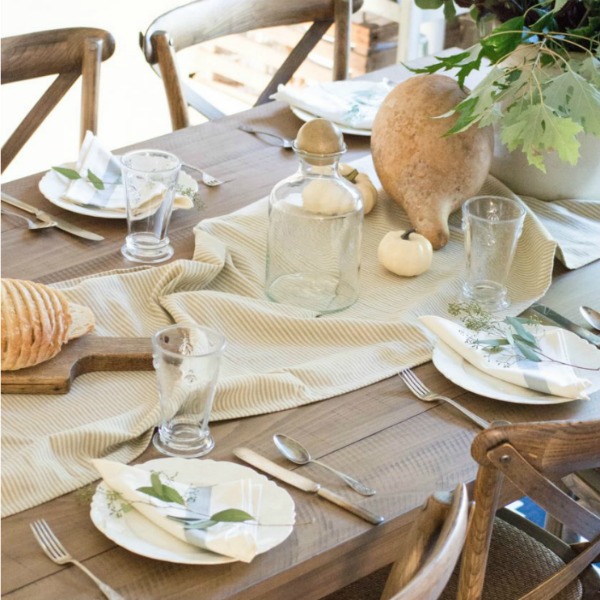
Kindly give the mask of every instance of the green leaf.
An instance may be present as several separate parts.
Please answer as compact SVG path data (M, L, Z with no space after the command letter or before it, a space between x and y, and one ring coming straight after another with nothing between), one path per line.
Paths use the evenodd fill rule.
M494 339L477 340L476 343L477 345L497 347L504 346L509 344L508 340L504 338L492 338Z
M491 34L480 41L482 49L482 54L494 64L503 59L520 45L523 41L522 31L524 27L524 16L521 15L510 19L495 28Z
M512 326L518 336L524 340L535 345L536 341L535 336L525 329L522 323L518 319L509 316L504 319L505 322L511 326Z
M160 479L159 473L153 472L151 474L151 482L152 488L155 492L157 495L157 497L161 497L163 493L163 485Z
M592 86L578 73L571 71L567 71L547 81L544 86L543 94L545 102L573 120L582 126L584 130L593 135L600 136L600 90Z
M541 358L528 346L517 339L515 339L515 344L516 346L526 359L530 360L534 362L541 362Z
M241 522L249 520L254 520L253 516L242 510L238 509L227 509L211 515L210 519L211 519L217 522Z
M582 60L574 58L569 59L569 66L584 78L588 82L598 88L600 88L600 59L592 56L588 56ZM600 32L600 20L599 18L598 29Z
M477 97L469 97L458 104L455 110L458 114L458 118L452 127L447 131L445 135L449 135L463 131L470 127L475 122L476 118L474 114L474 110L479 100Z
M556 114L544 104L537 104L531 105L522 103L508 110L505 116L501 133L501 139L507 146L510 152L520 146L527 157L529 164L534 165L544 172L543 152L552 150L556 150L561 159L572 164L576 164L579 154L579 142L575 136L584 128L571 119L562 117Z
M444 0L444 16L447 21L453 21L456 17L456 8L454 4L453 0Z
M172 487L163 484L163 499L168 502L176 503L185 506L185 502L184 500L177 490Z
M74 180L76 180L82 178L80 174L76 171L72 169L61 167L59 167L55 166L51 168L69 179Z
M159 494L158 496L157 494L153 487L140 487L135 490L146 495L160 499L161 499Z
M417 7L424 10L431 9L435 9L439 8L444 4L444 0L414 0Z
M92 171L88 169L87 175L88 179L93 186L97 189L100 190L104 190L105 188L104 184L101 179L96 176Z
M555 0L553 11L555 13L559 12L565 5L569 0Z

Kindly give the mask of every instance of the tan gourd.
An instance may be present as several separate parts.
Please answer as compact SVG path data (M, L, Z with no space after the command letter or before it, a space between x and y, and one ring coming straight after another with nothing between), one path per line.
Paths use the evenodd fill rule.
M89 308L68 302L65 296L60 291L38 283L24 280L1 279L1 365L3 371L16 370L36 365L53 358L67 341L85 334L94 329L94 317Z
M472 127L458 134L445 135L457 120L457 115L442 117L467 96L453 78L435 74L412 77L396 86L383 101L374 121L371 139L371 148L375 167L383 188L405 211L413 227L430 241L434 249L442 248L449 239L448 218L465 200L477 193L483 184L490 168L493 152L493 132L491 127L482 128Z

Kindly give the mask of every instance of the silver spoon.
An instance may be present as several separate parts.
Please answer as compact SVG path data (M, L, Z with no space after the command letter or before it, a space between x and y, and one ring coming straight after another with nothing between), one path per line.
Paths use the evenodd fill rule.
M55 226L55 222L51 220L45 221L34 221L26 217L15 212L9 211L3 208L2 207L1 213L9 217L14 217L22 220L26 222L28 229L33 230L42 229L51 227Z
M598 330L600 330L600 312L591 308L584 306L580 306L580 312L585 320L593 327Z
M239 125L239 129L245 132L257 135L263 135L272 137L279 140L281 142L280 146L286 149L291 149L293 146L294 140L285 137L278 134L266 131L260 130L248 125L243 124Z
M281 434L274 434L273 440L278 449L287 459L296 464L304 465L312 462L332 472L340 477L344 482L358 493L366 496L370 496L376 493L375 489L370 488L353 478L319 461L312 459L307 449L298 442L288 436Z

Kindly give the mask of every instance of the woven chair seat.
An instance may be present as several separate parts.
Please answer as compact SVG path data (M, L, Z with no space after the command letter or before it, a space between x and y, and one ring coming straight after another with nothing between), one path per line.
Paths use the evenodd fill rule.
M494 524L482 600L516 600L545 580L566 563L543 543L501 518L497 517ZM391 566L387 566L325 597L324 600L379 600ZM580 580L575 580L551 600L580 600L582 596L582 586ZM457 596L459 564L454 573L439 600L455 600ZM552 535L552 542L563 549L566 555L570 555L571 551L567 544ZM511 521L520 522L525 520L515 514L509 517ZM550 534L540 529L541 535L547 538ZM506 511L502 511L502 515L506 517Z

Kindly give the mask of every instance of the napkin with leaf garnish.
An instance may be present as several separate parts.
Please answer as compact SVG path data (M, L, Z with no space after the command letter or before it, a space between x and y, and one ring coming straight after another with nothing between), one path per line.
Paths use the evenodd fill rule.
M249 563L257 553L257 517L260 507L262 484L250 479L245 479L216 484L211 486L194 486L178 482L168 478L163 474L103 459L96 459L91 461L109 488L118 494L125 506L136 510L162 529L180 540L218 554Z
M284 101L293 106L338 124L358 129L370 130L377 112L384 98L391 90L393 86L387 79L379 82L361 81L339 81L318 83L301 88L294 87L290 85L279 85L278 90L271 98Z
M436 316L423 316L418 319L443 342L472 365L488 375L519 386L555 396L576 399L589 399L589 394L598 387L586 375L585 367L590 375L600 368L600 350L569 332L562 329L537 326L525 328L523 335L530 335L535 346L534 353L537 359L525 358L510 339L513 334L507 329L505 334L510 338L497 345L498 333L471 330L455 322ZM585 351L585 364L580 364L582 352L578 352L576 359L568 349L575 344L584 344L590 347Z
M112 154L92 132L88 131L81 146L79 156L74 168L62 167L54 167L54 170L65 183L65 188L61 195L62 200L81 206L126 213L126 193L122 180L120 159ZM174 209L180 208L187 209L193 207L193 194L195 190L185 189L181 185L174 196ZM141 207L145 201L150 202L159 191L155 190L139 203Z

